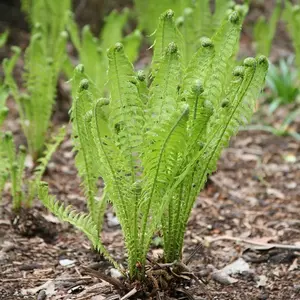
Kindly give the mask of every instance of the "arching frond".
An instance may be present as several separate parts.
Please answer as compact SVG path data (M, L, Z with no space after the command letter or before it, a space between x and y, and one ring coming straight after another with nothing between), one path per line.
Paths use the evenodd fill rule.
M73 107L73 117L72 122L76 133L76 137L74 137L75 151L77 151L76 160L76 164L79 174L83 181L84 191L87 198L88 207L95 224L97 219L96 211L96 191L97 187L96 185L99 175L98 161L99 161L91 130L91 111L93 107L93 101L91 93L87 91L89 82L85 79L83 79L80 84L79 88L77 92Z
M151 231L157 217L163 210L165 203L163 203L162 198L170 181L172 181L175 175L174 172L175 166L183 159L182 155L185 150L185 146L187 138L186 127L189 111L188 105L184 104L177 112L177 110L170 116L169 120L167 120L158 127L155 126L147 132L145 139L145 145L144 154L142 158L143 170L144 175L143 182L142 197L143 201L140 205L143 213L142 228L142 235L143 255L145 255L149 245L153 232ZM152 224L148 227L149 218L152 218Z
M85 234L91 242L94 248L101 252L114 266L116 268L120 270L119 264L114 260L106 249L100 241L98 233L98 229L92 218L89 214L79 213L71 206L66 207L58 201L54 196L50 196L49 193L47 184L41 183L39 190L39 198L48 210L55 215L61 220L70 223Z

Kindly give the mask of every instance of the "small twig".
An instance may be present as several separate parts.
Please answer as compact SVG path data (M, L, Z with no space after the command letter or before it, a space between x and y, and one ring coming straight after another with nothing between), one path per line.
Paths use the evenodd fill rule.
M258 246L267 247L270 249L272 248L276 248L286 250L291 250L300 251L300 246L292 245L288 245L272 243L267 243L257 242L247 239L233 237L227 236L220 236L220 237L213 239L212 239L208 242L212 243L218 241L225 240L229 240L237 242L241 242L243 243L250 244Z
M187 265L191 262L195 255L201 250L202 250L201 252L203 252L203 250L204 247L202 243L200 242L199 242L195 249L192 252L189 257L185 260L184 264Z
M199 286L201 286L202 289L209 299L212 299L212 296L208 290L203 282L198 279L196 275L192 272L191 271L185 264L181 262L177 262L177 266L182 270L184 271L182 273L182 271L180 272L182 275L189 276L189 277L194 279Z
M189 300L195 300L195 298L187 291L183 289L179 288L177 288L176 291L179 292L184 293L182 294L186 295Z
M120 300L124 300L128 299L132 296L137 293L137 289L135 288L133 288L133 289L120 299Z
M107 282L115 287L116 289L124 291L126 288L122 283L121 281L117 279L106 275L98 271L96 271L92 269L82 266L84 272L88 274L98 278L106 282Z

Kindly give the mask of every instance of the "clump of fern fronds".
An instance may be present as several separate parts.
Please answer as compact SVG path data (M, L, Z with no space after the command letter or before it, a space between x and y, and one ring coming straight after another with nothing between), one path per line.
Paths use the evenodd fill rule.
M13 76L13 70L21 51L16 47L13 48L14 54L12 58L3 60L3 67L5 74L5 82L18 106L19 113L21 121L22 128L26 137L30 154L36 159L41 155L45 142L49 125L50 118L52 114L52 109L56 95L56 85L59 71L64 58L65 48L67 37L66 31L61 33L57 41L55 53L53 57L48 57L45 36L38 25L34 33L31 38L30 44L25 53L25 71L23 75L25 81L26 93L21 93L18 88Z
M4 84L2 79L0 79L0 128L6 117L8 113L8 109L6 106L6 101L9 94L9 92L8 87ZM9 31L6 31L0 35L0 48L4 46L7 40ZM1 187L1 183L0 186Z
M202 38L199 49L194 54L187 67L184 67L182 36L175 24L173 11L168 11L161 16L157 31L151 68L152 72L148 79L142 72L136 73L125 52L123 45L118 43L108 51L108 85L110 92L109 98L99 98L95 84L87 78L83 66L77 66L72 81L75 96L72 112L73 127L76 135L77 165L83 180L89 211L87 215L76 213L70 208L64 208L48 193L48 189L43 185L39 189L40 199L50 211L76 226L86 234L95 247L107 255L99 236L98 212L100 204L96 197L96 181L100 175L105 183L106 198L112 203L122 228L128 255L128 272L131 280L144 278L145 272L146 256L154 233L162 224L164 244L164 261L169 262L181 259L184 232L189 215L195 199L207 180L207 176L215 170L217 161L223 148L227 145L231 136L237 133L239 126L248 122L253 112L256 99L263 85L268 66L267 59L263 56L246 59L243 64L232 71L232 56L236 50L241 28L241 18L238 12L231 12L212 38Z
M3 63L3 67L5 75L5 82L18 106L22 128L27 139L29 151L35 160L41 155L45 142L52 112L52 108L56 98L56 89L59 73L66 58L66 44L68 36L65 30L69 10L71 5L71 0L56 1L48 0L42 0L28 1L23 1L23 9L28 13L31 27L31 36L30 43L25 53L25 69L23 76L26 90L25 94L20 92L13 77L13 70L21 51L15 47L13 48L14 54L11 59L5 59Z

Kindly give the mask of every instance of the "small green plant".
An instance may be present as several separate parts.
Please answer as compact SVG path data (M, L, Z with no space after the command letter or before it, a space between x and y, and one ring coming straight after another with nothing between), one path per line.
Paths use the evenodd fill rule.
M52 112L52 107L54 103L56 94L56 86L58 74L64 59L67 36L66 32L62 32L57 41L56 47L56 51L53 57L47 56L47 50L45 41L45 37L39 26L38 26L31 38L30 44L25 53L25 71L23 75L27 92L25 93L20 92L13 76L13 70L16 63L21 52L19 48L13 47L14 54L11 59L5 59L3 62L3 67L5 74L5 84L9 87L10 91L18 106L22 128L27 139L29 151L35 161L41 154L44 146L50 119Z
M82 29L81 38L72 13L69 13L68 30L72 41L79 54L79 60L85 67L85 72L98 88L100 97L105 95L105 85L107 81L107 71L108 61L106 51L109 47L119 41L123 41L126 46L126 50L129 58L133 63L136 60L142 36L140 32L137 30L123 38L122 31L128 19L128 10L124 10L122 15L115 11L112 11L109 16L106 17L104 26L101 32L99 39L93 36L89 26L87 25Z
M5 104L6 104L7 96L8 98L9 92L7 86L3 84L3 82L1 78L0 81L0 129L8 113L8 109ZM0 48L4 46L6 43L8 36L9 32L7 31L6 31L0 35ZM1 188L1 183L0 182L0 186ZM1 192L1 189L0 190Z
M256 52L264 55L268 57L269 57L271 49L273 39L275 35L277 27L277 24L280 19L282 10L281 5L281 0L277 0L276 3L275 7L269 20L268 20L263 16L261 16L255 25L253 34L255 43L256 45Z
M9 31L8 30L4 31L4 32L0 34L0 48L2 48L6 43L9 35Z
M18 87L13 77L13 70L21 51L17 47L13 47L14 54L12 58L3 60L3 67L5 75L5 82L18 106L22 128L27 139L28 149L35 161L42 154L52 113L52 109L56 96L56 87L59 73L63 64L66 59L66 44L68 36L64 30L66 26L67 18L67 13L70 8L71 0L58 1L44 0L37 0L35 1L23 1L23 8L29 15L31 27L31 37L29 46L26 50L25 57L25 70L23 77L27 91L24 93L19 92Z
M9 94L8 88L4 85L0 83L0 129L4 121L5 120L9 110L8 109L5 104L6 104L6 100Z
M0 155L1 159L0 174L0 192L1 194L5 182L9 180L11 181L11 191L13 202L13 209L16 213L20 211L21 207L28 208L32 206L32 202L37 192L37 188L40 182L48 164L53 154L64 138L66 129L62 128L51 144L47 144L43 157L38 160L38 166L35 168L33 177L27 181L25 178L25 167L26 149L22 144L16 152L16 147L11 132L6 132L2 137L0 143Z
M295 103L296 99L300 92L297 86L297 80L298 76L297 72L293 67L293 57L291 56L286 60L281 59L279 62L279 66L277 67L271 63L266 79L267 87L269 87L271 94L269 98L271 97L270 102L269 112L272 113L281 105L289 104L291 103Z
M300 68L300 41L299 37L300 27L300 5L294 5L289 1L285 1L285 8L284 12L283 17L287 25L288 30L293 42L296 58L296 63L298 67L299 70ZM300 73L299 71L299 75L300 77Z
M202 38L198 51L193 56L187 68L183 64L181 35L175 24L173 11L166 11L159 20L149 81L143 73L136 73L126 55L123 45L118 43L108 51L109 67L108 71L110 98L98 98L94 83L87 79L83 66L78 66L75 70L72 83L76 90L72 114L73 124L77 139L76 143L78 167L84 180L85 191L88 199L89 213L76 212L72 207L65 207L49 194L47 186L42 184L39 190L39 197L47 208L63 220L75 225L87 235L95 248L103 252L113 264L124 272L112 258L104 247L99 236L98 211L101 204L95 197L96 191L96 180L100 175L104 180L106 197L112 203L123 231L128 257L128 276L132 280L145 278L146 257L155 231L162 225L163 231L164 261L168 263L181 260L184 234L187 221L194 202L199 192L203 187L209 174L215 170L217 161L223 148L227 145L231 136L237 133L240 126L248 122L253 112L256 99L263 85L268 66L267 60L263 55L256 58L247 58L242 65L234 69L233 75L227 73L238 43L241 27L241 19L236 11L231 13L212 39ZM228 77L232 78L228 86Z

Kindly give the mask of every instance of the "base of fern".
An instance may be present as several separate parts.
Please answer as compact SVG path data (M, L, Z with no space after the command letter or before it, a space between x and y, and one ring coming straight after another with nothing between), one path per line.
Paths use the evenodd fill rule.
M189 291L192 286L198 285L199 288L206 297L205 299L212 299L209 292L206 288L205 284L198 279L193 273L189 271L187 266L180 262L172 264L160 264L159 261L150 261L150 263L146 265L146 274L143 280L136 280L132 282L127 278L119 279L111 278L99 271L92 270L88 271L88 268L84 268L87 273L110 283L118 290L119 295L115 295L116 298L110 297L107 299L127 299L136 300L145 299L160 300L183 299L188 299L193 300L194 298L191 291Z

